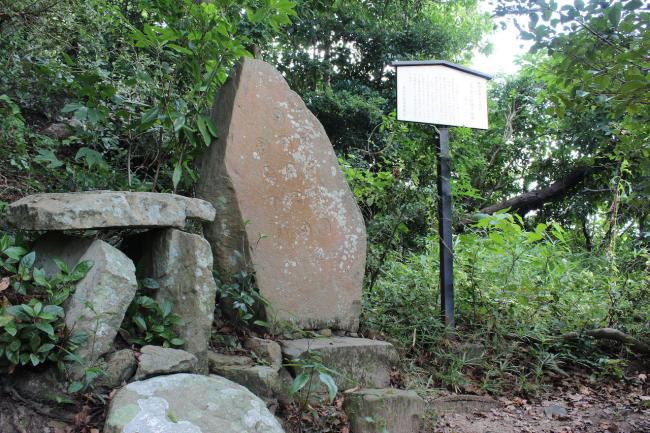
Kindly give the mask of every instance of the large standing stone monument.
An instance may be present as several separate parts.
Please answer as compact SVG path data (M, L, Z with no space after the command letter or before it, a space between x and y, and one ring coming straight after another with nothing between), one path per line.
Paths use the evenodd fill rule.
M366 235L362 215L338 165L337 158L322 126L297 94L290 89L280 73L268 63L254 59L243 59L218 94L213 113L219 136L199 163L200 180L197 185L197 195L217 206L217 220L205 225L205 234L212 246L217 266L223 279L242 269L254 269L260 293L270 301L273 310L267 312L271 319L288 320L304 328L331 328L353 330L357 329L366 250Z

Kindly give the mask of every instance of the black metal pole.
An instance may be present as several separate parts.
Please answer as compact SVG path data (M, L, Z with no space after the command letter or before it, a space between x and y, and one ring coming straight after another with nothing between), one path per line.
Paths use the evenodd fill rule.
M444 321L448 327L453 328L455 324L454 315L453 263L452 226L452 206L450 182L449 134L448 127L442 126L438 127L439 133L439 142L437 147L438 159L438 167L437 185L439 202L438 207L440 253L440 274L441 308Z

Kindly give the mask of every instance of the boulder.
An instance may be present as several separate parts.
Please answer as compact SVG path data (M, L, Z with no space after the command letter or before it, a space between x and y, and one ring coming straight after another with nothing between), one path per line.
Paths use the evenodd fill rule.
M160 302L164 299L169 299L172 303L174 312L183 319L183 324L177 326L173 329L185 342L183 349L195 355L199 361L199 371L206 373L208 369L207 352L211 332L217 287L212 273L213 259L210 246L206 240L199 235L187 233L176 229L163 229L144 234L142 239L143 253L138 262L138 271L141 275L155 279L159 286L155 294L156 301Z
M344 408L349 418L351 426L351 433L415 433L419 431L421 419L425 409L425 402L415 392L389 388L387 389L363 389L355 391L346 395Z
M209 201L219 209L217 220L204 225L204 232L212 247L218 272L225 279L242 270L254 271L259 291L271 304L266 310L267 319L276 330L287 320L304 329L334 328L356 330L358 326L366 250L366 233L362 215L338 165L337 158L322 126L297 94L290 89L279 71L265 62L254 59L243 59L220 90L212 112L220 136L197 162L199 177L196 187L197 196Z
M275 341L256 337L249 337L244 343L245 348L252 351L258 359L268 363L273 366L279 367L282 363L282 350L279 344Z
M309 351L317 352L321 356L323 365L337 372L333 377L339 389L343 390L355 387L382 388L390 386L390 373L392 368L398 364L399 358L396 349L389 343L381 341L360 338L342 337L288 340L281 341L283 355L287 361L304 358Z
M43 268L48 275L55 275L59 271L53 259L63 260L71 271L78 263L88 260L94 264L85 277L76 283L74 292L64 304L66 326L76 332L83 332L88 336L87 341L75 352L88 364L92 364L101 356L112 350L113 342L121 325L128 307L135 296L137 285L134 263L119 250L104 241L72 237L51 233L39 239L34 246L36 257L35 267Z
M131 383L117 392L111 402L103 433L284 433L279 423L266 407L263 401L241 386L222 377L185 374L166 375Z
M149 345L141 348L141 353L139 359L139 364L134 379L139 380L149 377L159 375L164 375L176 373L196 372L198 361L196 357L192 354L181 350Z
M27 196L9 205L7 209L7 221L14 227L24 230L43 230L52 231L61 230L130 227L184 227L187 219L196 219L206 221L214 220L216 211L212 205L202 200L171 194L143 192L105 191L91 191L87 192L61 193L44 193Z
M111 389L120 387L121 386L134 376L137 368L137 362L134 351L130 349L123 349L107 355L105 362L104 375L99 378L97 384Z

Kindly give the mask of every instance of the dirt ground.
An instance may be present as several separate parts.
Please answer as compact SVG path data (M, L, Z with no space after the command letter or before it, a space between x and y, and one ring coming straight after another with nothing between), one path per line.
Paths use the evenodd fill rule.
M441 405L430 432L435 433L650 433L650 387L646 375L641 374L625 383L615 382L601 382L591 383L585 376L563 381L539 398L531 401L518 397L497 399L487 403ZM432 400L429 405L435 410L437 400Z

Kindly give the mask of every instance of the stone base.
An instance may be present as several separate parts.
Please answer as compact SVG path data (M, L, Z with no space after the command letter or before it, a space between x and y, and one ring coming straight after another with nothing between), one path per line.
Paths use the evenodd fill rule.
M425 403L415 392L389 388L387 389L363 389L353 392L346 396L344 408L349 417L351 425L351 433L381 433L385 432L396 433L417 433L420 427L422 414L424 413Z
M292 382L292 378L286 369L282 368L279 364L267 365L255 365L252 359L240 356L231 356L218 354L210 352L208 355L210 362L210 372L226 378L245 387L259 397L263 398L267 402L276 400L282 403L291 403L291 398L288 391Z
M340 390L357 387L382 388L390 386L390 373L392 368L398 364L399 358L396 349L389 343L381 341L361 338L344 337L286 340L281 342L284 357L286 361L303 358L310 350L319 353L325 366L338 372L334 377L335 381Z

